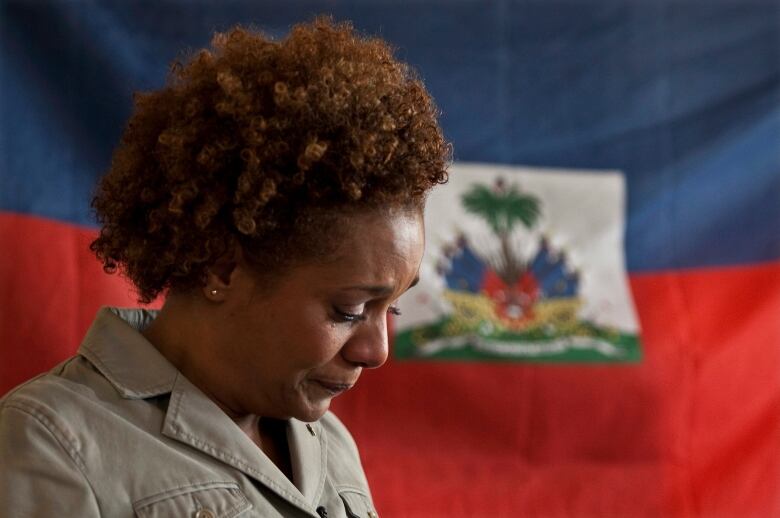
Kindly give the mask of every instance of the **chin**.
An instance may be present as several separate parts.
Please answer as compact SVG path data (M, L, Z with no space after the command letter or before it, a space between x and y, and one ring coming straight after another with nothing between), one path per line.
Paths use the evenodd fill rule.
M330 398L324 401L312 402L300 409L291 416L298 420L305 422L313 422L319 420L328 410L330 406Z
M331 393L315 384L307 384L296 392L294 397L287 400L287 415L300 421L307 422L313 422L319 420L329 409L332 400L337 394Z

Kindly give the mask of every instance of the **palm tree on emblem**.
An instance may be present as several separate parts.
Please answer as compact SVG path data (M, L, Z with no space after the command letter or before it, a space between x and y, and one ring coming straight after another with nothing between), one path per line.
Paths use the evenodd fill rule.
M532 316L532 307L537 295L537 283L529 271L527 262L517 255L511 244L511 234L519 223L530 230L536 223L541 215L540 200L533 195L521 192L516 185L507 186L502 178L498 178L492 189L483 185L475 185L461 197L463 205L468 212L484 219L500 242L500 254L496 257L487 258L491 267L488 271L482 288L498 305L499 315L514 322L526 320Z

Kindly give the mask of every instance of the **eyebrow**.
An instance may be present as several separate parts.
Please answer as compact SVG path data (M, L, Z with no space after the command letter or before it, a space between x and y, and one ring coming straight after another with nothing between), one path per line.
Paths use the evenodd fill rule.
M351 290L363 291L377 297L390 295L394 291L392 287L383 285L359 285L355 286L351 286L346 289ZM416 285L420 279L418 275L415 278L407 289L407 290Z

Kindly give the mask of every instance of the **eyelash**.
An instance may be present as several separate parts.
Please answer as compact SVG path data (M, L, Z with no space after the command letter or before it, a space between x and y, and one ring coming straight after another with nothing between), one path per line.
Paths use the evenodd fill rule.
M363 313L360 314L344 312L336 308L334 308L339 320L343 322L354 323L363 321L366 319L366 315ZM388 309L387 313L396 316L400 316L402 311L396 306L391 305Z

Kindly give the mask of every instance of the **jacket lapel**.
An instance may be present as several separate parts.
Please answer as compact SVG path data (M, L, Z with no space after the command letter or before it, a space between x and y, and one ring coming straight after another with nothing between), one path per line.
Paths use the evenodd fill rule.
M289 420L287 435L295 483L307 501L312 506L316 506L322 495L326 477L325 469L327 457L326 437L320 426L315 423L309 424L293 419Z
M218 460L235 468L258 481L297 507L315 516L312 505L304 495L221 409L183 376L179 373L174 383L162 431L163 435L188 445ZM306 455L315 455L313 450ZM306 485L310 484L305 476Z
M122 397L129 399L143 399L171 393L163 425L162 435L188 445L242 472L267 487L292 504L313 516L318 516L314 510L322 494L325 481L326 449L325 435L318 424L310 425L291 419L288 425L287 436L293 470L294 485L218 406L188 380L153 347L140 333L157 316L154 311L101 308L78 352L89 360L112 384Z

